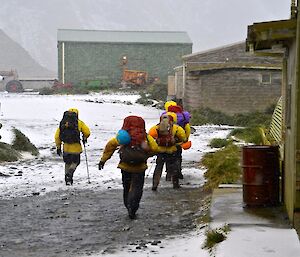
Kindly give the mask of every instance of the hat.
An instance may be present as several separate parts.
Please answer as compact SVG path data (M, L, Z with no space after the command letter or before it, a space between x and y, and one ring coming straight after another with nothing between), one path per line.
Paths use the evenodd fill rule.
M78 109L74 108L71 108L67 111L72 112L73 112L77 114L77 117L79 113Z
M168 111L169 106L175 106L178 104L176 102L172 101L167 101L164 106L166 111Z

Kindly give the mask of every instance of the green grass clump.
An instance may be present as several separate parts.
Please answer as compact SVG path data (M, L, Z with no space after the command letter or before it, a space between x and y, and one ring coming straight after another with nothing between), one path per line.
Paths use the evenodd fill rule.
M240 165L241 161L241 149L237 146L233 144L229 144L229 145L213 153L206 153L201 160L201 164L205 166L207 170L204 175L206 179L205 188L210 189L217 188L221 183L229 184L236 183L240 179L241 175L241 169Z
M15 136L12 144L12 148L18 151L24 151L29 152L34 155L37 156L39 153L38 149L33 145L30 141L22 132L15 128L14 127L13 132Z
M60 89L48 88L46 87L39 90L39 94L42 95L46 95L63 94L71 94L69 95L78 94L87 94L89 93L89 89L84 87L75 86L71 88L58 88Z
M224 227L211 230L208 230L206 233L206 239L204 243L204 248L206 248L210 250L217 244L223 241L227 238L227 235L230 230L229 226L227 225L224 226Z
M229 135L229 136L233 136L248 143L252 143L257 145L261 145L263 144L263 140L262 136L258 127L248 127L244 128L237 128L231 131Z
M21 157L19 153L14 149L13 149L11 145L1 142L0 143L0 162L11 162L16 161Z
M218 138L214 138L210 141L209 146L212 148L221 148L226 146L231 142L227 139Z

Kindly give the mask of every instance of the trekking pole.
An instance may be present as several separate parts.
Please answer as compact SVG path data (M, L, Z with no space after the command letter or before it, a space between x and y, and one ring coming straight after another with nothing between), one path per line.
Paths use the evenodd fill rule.
M90 182L89 171L88 165L87 154L85 145L85 141L83 139L84 150L86 163L87 171L88 184L92 183Z

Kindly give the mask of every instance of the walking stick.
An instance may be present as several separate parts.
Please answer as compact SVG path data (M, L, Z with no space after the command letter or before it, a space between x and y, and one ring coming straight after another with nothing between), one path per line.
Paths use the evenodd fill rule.
M88 184L92 183L90 181L89 170L88 165L87 154L85 145L85 141L83 139L84 150L86 163L87 171Z

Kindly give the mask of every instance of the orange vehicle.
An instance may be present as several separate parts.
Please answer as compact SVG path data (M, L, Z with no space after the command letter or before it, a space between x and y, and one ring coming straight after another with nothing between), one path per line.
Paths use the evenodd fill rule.
M123 73L122 80L128 84L131 84L141 86L146 84L148 76L148 73L144 71L134 70L124 70Z

